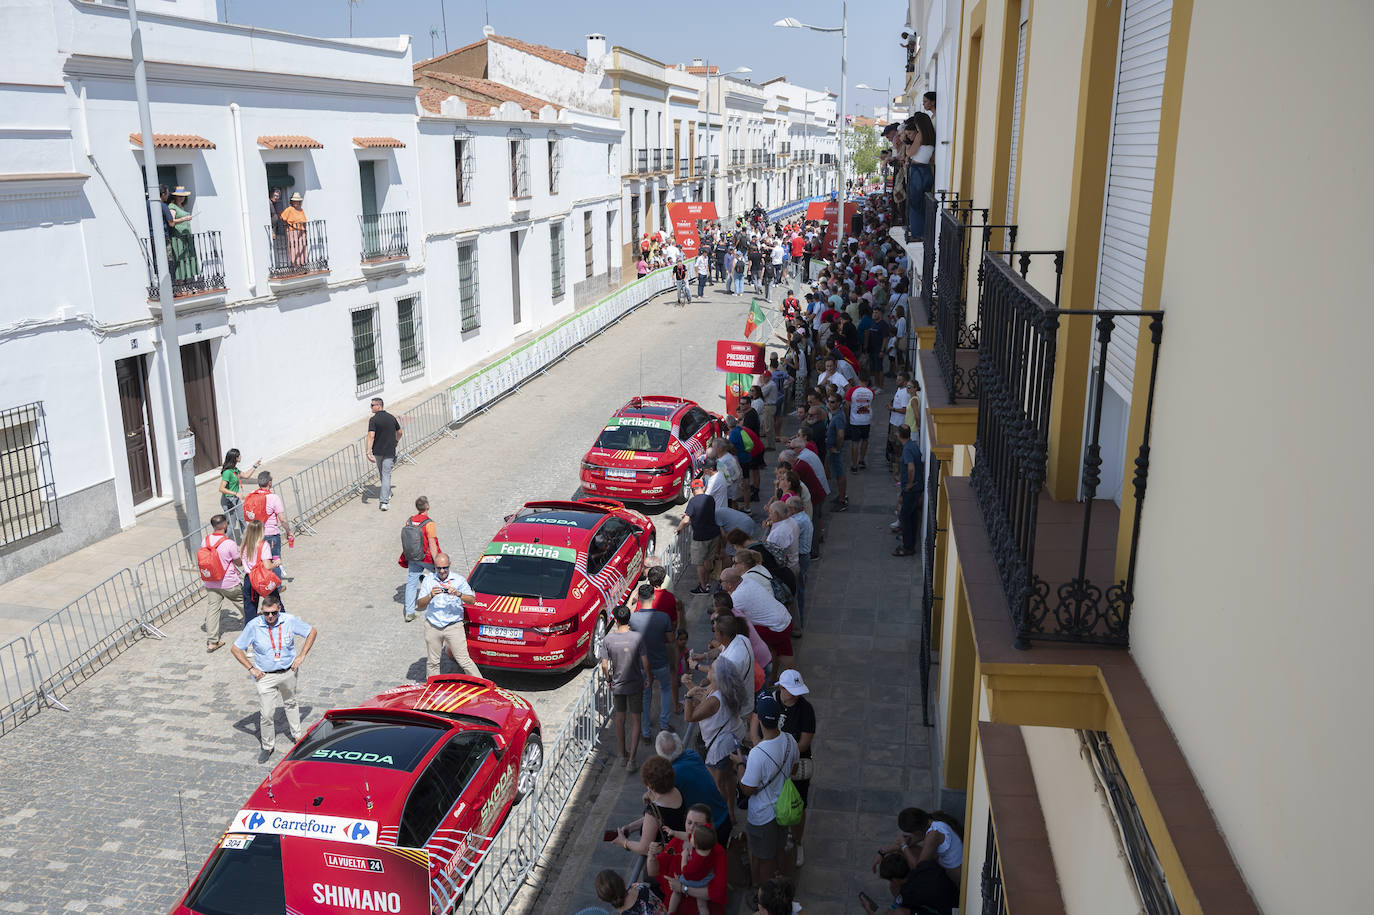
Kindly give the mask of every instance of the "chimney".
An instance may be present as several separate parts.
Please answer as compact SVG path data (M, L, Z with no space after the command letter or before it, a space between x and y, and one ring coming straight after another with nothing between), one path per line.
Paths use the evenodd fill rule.
M703 59L698 57L693 59L692 64L693 67L703 67Z
M593 33L586 36L587 50L587 61L597 61L606 55L606 36L602 34Z

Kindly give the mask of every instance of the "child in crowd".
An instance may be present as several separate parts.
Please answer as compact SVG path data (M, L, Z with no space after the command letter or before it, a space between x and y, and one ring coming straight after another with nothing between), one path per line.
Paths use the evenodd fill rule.
M708 887L715 875L711 863L711 853L717 843L716 830L707 826L698 826L693 830L690 842L683 843L681 870L679 881L682 889L673 892L669 900L667 908L669 915L675 915L681 904L683 895L687 889Z

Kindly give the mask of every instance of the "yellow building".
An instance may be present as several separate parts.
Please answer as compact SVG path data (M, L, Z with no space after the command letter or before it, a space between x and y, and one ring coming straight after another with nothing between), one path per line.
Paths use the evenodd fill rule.
M1374 640L1374 614L1360 568L1374 552L1369 488L1358 466L1374 452L1367 402L1374 389L1374 311L1358 292L1374 241L1364 154L1371 147L1374 3L1286 4L1224 0L961 0L957 22L957 80L939 100L952 109L950 196L932 208L921 360L924 435L939 478L929 494L926 552L933 651L931 716L942 751L943 802L962 806L965 842L963 912L1362 912L1374 907L1362 828L1374 819L1361 654Z

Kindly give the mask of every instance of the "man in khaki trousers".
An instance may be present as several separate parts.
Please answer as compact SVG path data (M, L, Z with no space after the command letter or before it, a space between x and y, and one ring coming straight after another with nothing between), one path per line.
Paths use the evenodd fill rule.
M434 572L424 572L419 582L416 606L425 613L425 639L427 650L427 677L433 677L439 673L443 649L447 647L462 671L473 676L481 676L479 669L468 653L464 623L464 605L476 602L475 593L467 581L460 575L451 573L449 555L440 552L434 559Z

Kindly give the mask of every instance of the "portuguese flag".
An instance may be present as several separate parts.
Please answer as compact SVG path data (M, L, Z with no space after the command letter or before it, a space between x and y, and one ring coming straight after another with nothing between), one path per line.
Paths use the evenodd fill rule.
M746 338L752 335L755 329L761 325L765 319L764 310L757 299L753 299L751 303L751 307L746 320L745 329L745 334Z

